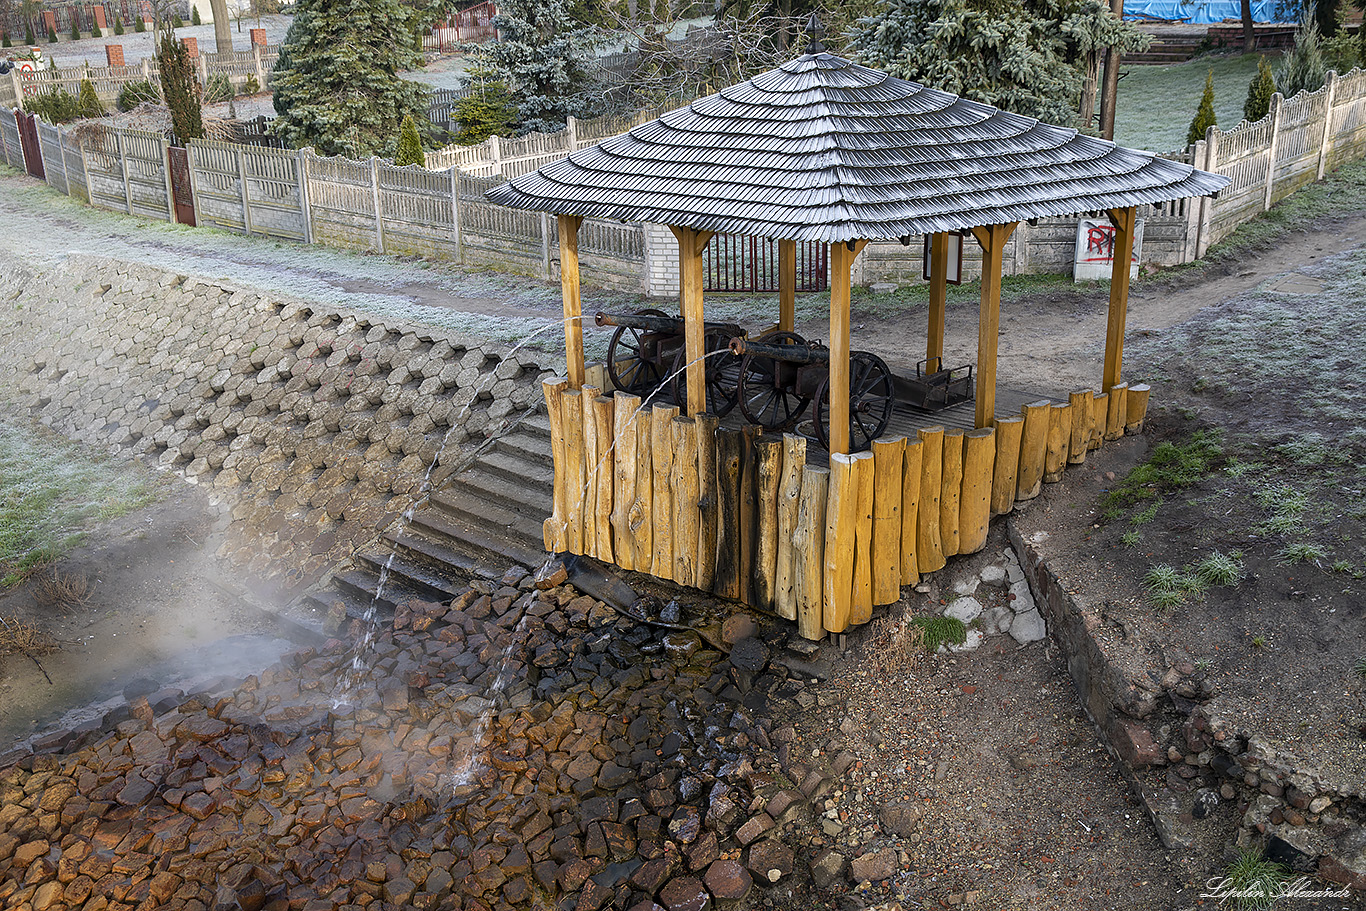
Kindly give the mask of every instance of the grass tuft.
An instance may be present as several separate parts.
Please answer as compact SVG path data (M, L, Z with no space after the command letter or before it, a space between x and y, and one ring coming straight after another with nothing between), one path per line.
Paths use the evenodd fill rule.
M943 616L922 617L912 617L910 623L918 627L921 631L925 651L933 653L946 644L961 645L966 641L967 628L961 621L953 617Z
M1206 431L1198 431L1180 445L1167 441L1158 445L1148 460L1136 466L1114 490L1106 495L1104 507L1127 506L1193 485L1207 476L1223 455L1216 434Z
M1245 575L1245 566L1240 553L1225 554L1216 550L1194 567L1194 575L1208 586L1229 586L1237 584Z
M1265 860L1258 851L1241 850L1238 857L1225 871L1229 893L1238 893L1234 905L1241 911L1264 911L1271 908L1281 897L1282 888L1287 876L1287 870L1280 864Z
M1279 553L1280 560L1287 565L1293 565L1301 563L1312 563L1320 567L1329 555L1318 545L1310 542L1299 542L1287 545Z

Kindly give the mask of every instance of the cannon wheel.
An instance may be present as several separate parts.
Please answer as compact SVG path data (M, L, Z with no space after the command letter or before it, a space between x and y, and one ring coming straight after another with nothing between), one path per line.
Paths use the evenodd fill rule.
M806 411L810 398L797 392L794 382L787 382L796 370L783 370L784 365L764 356L747 354L741 361L739 369L739 406L747 420L770 430L791 430ZM799 334L786 331L775 331L766 334L755 341L762 344L803 346L807 343Z
M719 418L723 417L733 409L739 397L741 359L729 353L729 333L718 330L708 330L704 337L706 397L706 410ZM685 369L687 364L686 348L679 351L673 363L672 374L672 393L675 403L686 409L687 398ZM717 350L725 353L716 354Z
M664 365L644 356L644 337L650 331L628 327L618 327L613 334L608 347L606 365L608 374L615 389L646 398L659 389L664 380ZM637 312L638 316L668 317L665 313L656 309L645 309Z
M869 449L872 441L885 431L890 421L894 404L894 385L891 372L881 358L868 352L852 352L850 359L850 452L860 452ZM829 413L828 393L828 379L822 385L817 397L815 429L819 441L829 451Z

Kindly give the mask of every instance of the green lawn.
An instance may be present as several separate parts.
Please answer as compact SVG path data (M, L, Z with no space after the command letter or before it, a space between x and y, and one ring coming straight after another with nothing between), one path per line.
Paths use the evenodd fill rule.
M1116 113L1115 141L1120 145L1163 152L1186 146L1186 134L1202 95L1207 73L1213 71L1217 125L1226 131L1241 122L1249 83L1256 73L1258 53L1206 55L1183 63L1157 66L1129 65L1122 69ZM1273 69L1279 60L1280 51L1270 51Z

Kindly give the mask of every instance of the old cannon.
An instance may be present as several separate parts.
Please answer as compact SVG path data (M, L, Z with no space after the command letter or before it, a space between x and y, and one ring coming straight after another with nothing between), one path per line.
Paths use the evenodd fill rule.
M645 309L632 314L610 314L600 311L594 316L597 327L616 327L607 349L606 368L614 388L646 398L654 397L661 393L671 395L674 402L682 404L686 401L686 370L687 362L683 320L656 309ZM736 324L708 322L704 324L704 341L707 411L719 417L727 414L737 403L739 383L739 360L724 353L731 338L744 335L744 330Z
M730 351L740 357L738 394L740 410L748 420L771 430L793 430L810 408L815 433L822 445L829 449L829 349L789 331L775 331L752 341L745 338L731 338ZM874 354L856 351L850 354L849 375L850 381L849 400L850 452L864 451L888 428L895 401L893 376L885 363Z

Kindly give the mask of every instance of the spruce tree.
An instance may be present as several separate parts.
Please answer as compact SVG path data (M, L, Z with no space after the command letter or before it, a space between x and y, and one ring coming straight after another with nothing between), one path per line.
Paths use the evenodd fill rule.
M1250 123L1254 123L1266 116L1269 111L1272 96L1276 89L1271 67L1263 55L1258 61L1258 71L1249 84L1244 110L1244 117Z
M196 80L193 66L187 50L170 31L163 36L157 55L162 87L162 96L171 114L173 131L182 145L192 139L204 138L204 130Z
M274 77L275 133L292 147L312 146L322 154L358 157L393 154L404 115L424 116L426 88L400 78L399 72L419 67L423 61L410 42L413 10L399 0L301 0L278 59Z
M1320 36L1317 23L1312 16L1307 16L1300 24L1294 36L1294 45L1292 51L1284 57L1280 66L1275 73L1276 88L1286 100L1292 98L1301 91L1314 92L1326 82L1327 70L1320 47Z
M55 30L50 30L48 34L48 39L49 43L58 43L58 38Z
M106 113L98 98L93 84L89 78L83 78L80 83L77 106L80 117L85 118L102 117Z
M7 47L11 47L12 43L10 38L8 32L0 33L0 46Z
M416 123L412 115L405 115L403 119L394 160L395 165L401 166L426 164L421 140Z
M136 33L143 33L145 30L145 26L140 9L135 15L134 24L134 29Z
M72 11L72 24L70 36L72 40L79 40L81 36L81 33L77 16L74 8Z
M97 21L92 22L91 37L94 38L102 38L102 31L99 26Z
M125 34L125 29L120 16L116 15L114 27L114 34L117 36L121 36Z
M25 40L26 44L31 45L35 44L33 29L30 23L26 28Z
M192 6L191 20L191 24L195 26L202 25L202 20L197 6Z
M596 30L573 17L571 0L503 0L492 23L501 31L502 40L484 46L484 64L499 82L511 87L518 110L519 132L553 132L563 128L568 116L586 117L595 116L600 96L590 91L583 60L589 56L596 42Z
M877 13L857 22L850 39L849 48L859 61L916 82L1048 122L1070 125L1076 120L1087 54L1098 48L1114 47L1124 52L1145 49L1149 38L1111 13L1108 6L1092 0L1022 0L1008 3L995 0L891 0Z
M1211 70L1208 71L1206 85L1196 113L1188 129L1187 144L1191 144L1205 138L1208 128L1216 125L1216 116L1214 110L1214 90Z
M517 116L517 108L506 85L479 62L477 55L475 66L471 69L467 83L470 91L457 100L452 110L452 119L460 124L455 141L465 145L477 144L494 135L503 136L510 135Z

